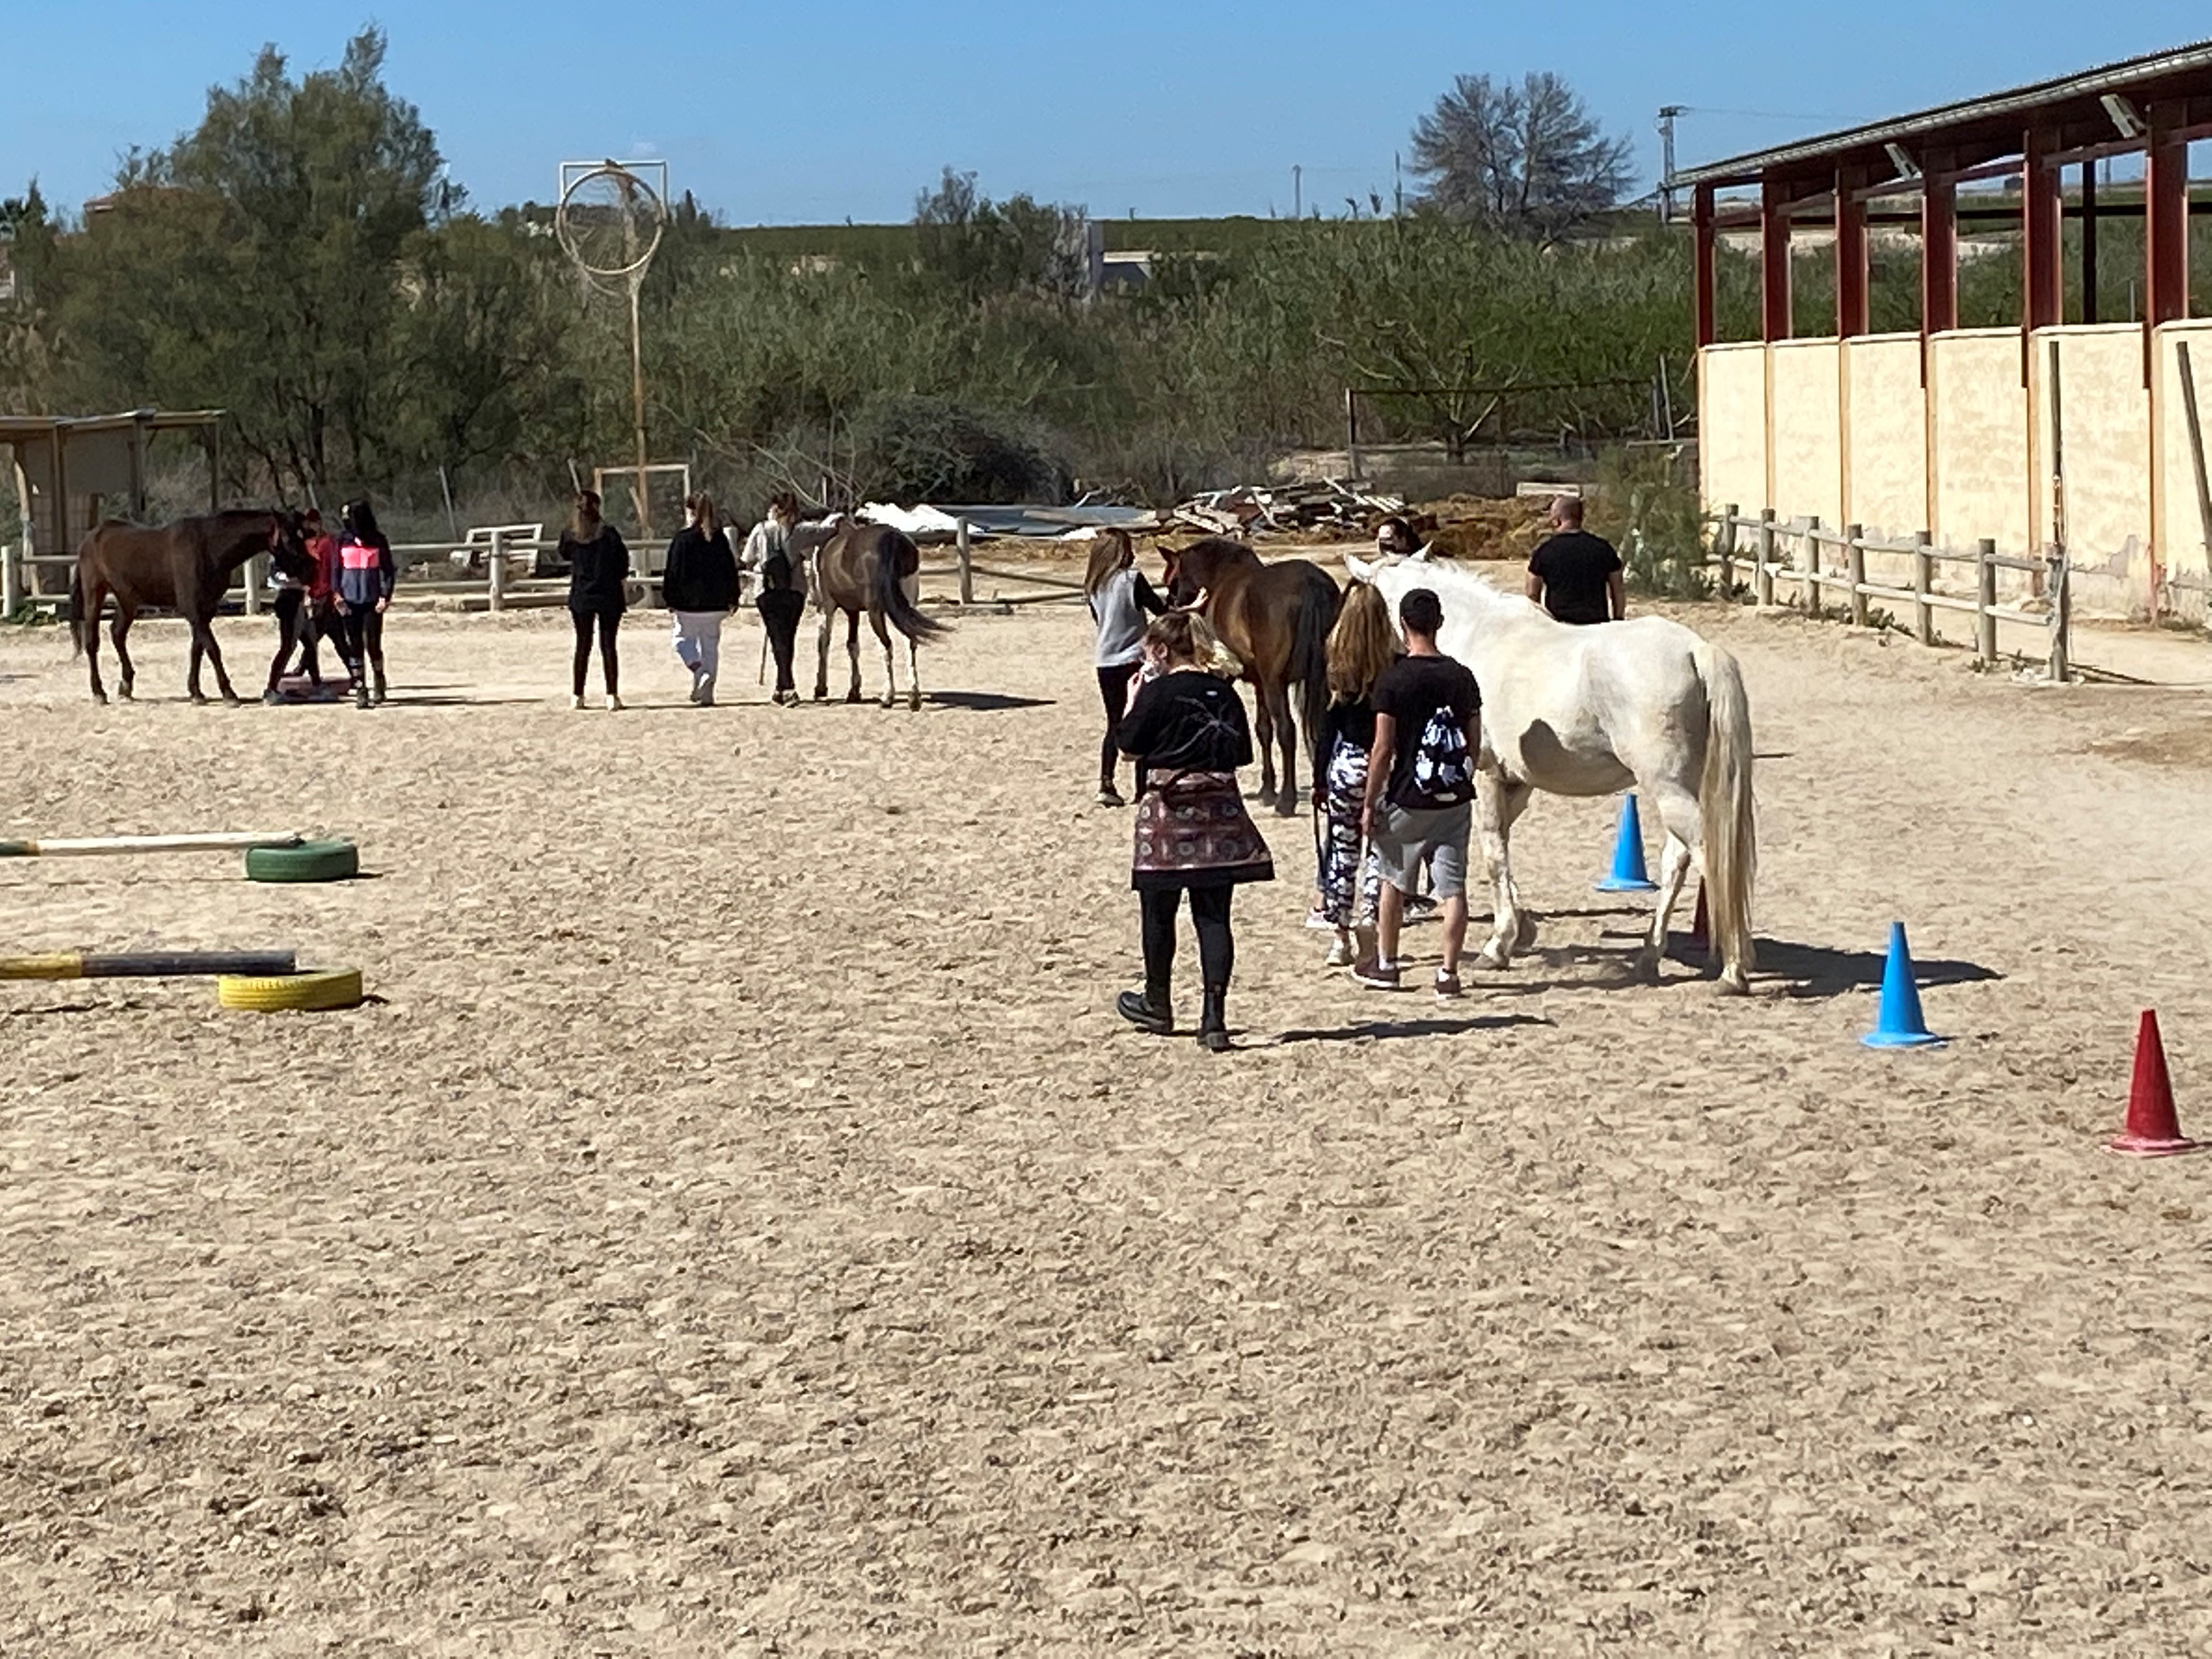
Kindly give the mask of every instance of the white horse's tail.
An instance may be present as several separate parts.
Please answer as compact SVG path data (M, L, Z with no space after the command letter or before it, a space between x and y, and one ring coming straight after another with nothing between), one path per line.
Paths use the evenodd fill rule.
M1706 693L1708 725L1700 796L1710 940L1722 963L1723 986L1737 990L1747 989L1745 976L1755 964L1751 908L1757 857L1753 783L1753 738L1747 699L1738 663L1728 651L1701 641L1695 656Z

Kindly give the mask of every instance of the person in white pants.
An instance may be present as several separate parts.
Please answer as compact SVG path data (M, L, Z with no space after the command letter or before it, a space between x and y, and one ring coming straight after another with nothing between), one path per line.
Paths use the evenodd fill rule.
M662 594L673 620L672 648L692 675L691 702L711 708L719 667L719 647L724 617L736 602L738 575L735 558L710 496L700 492L686 499L687 525L670 543L664 569Z

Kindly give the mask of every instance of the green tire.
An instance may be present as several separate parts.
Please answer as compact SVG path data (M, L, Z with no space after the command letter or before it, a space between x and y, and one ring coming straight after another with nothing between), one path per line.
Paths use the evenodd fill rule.
M247 878L264 882L296 883L328 882L352 878L360 872L356 845L345 840L314 840L290 846L273 846L249 848L246 854L245 866Z

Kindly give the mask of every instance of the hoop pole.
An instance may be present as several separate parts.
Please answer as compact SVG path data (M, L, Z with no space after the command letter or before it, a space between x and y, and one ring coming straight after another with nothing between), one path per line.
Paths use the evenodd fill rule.
M0 858L249 850L256 848L297 846L303 838L296 832L276 831L265 833L204 833L14 840L0 840Z
M630 322L633 369L633 394L636 465L636 495L641 537L650 539L653 533L647 485L647 450L645 418L645 397L642 369L640 302L641 275L632 276L629 287Z

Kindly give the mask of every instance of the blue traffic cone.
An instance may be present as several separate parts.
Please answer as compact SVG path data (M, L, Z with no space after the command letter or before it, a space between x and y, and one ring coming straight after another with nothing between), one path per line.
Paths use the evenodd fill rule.
M1866 1046L1876 1048L1904 1048L1942 1045L1946 1040L1929 1033L1925 1024L1903 923L1893 922L1882 983L1876 1030L1862 1039Z
M1595 890L1601 892L1638 892L1656 890L1656 884L1649 879L1636 795L1632 793L1626 795L1610 875L1597 884Z

